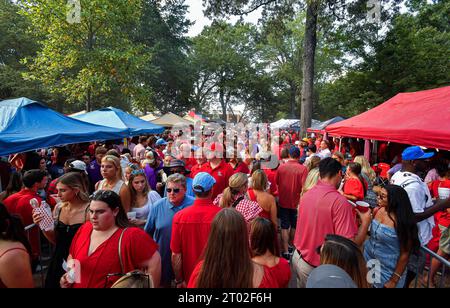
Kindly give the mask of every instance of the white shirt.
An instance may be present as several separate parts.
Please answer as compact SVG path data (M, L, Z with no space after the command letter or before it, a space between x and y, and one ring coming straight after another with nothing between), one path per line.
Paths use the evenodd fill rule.
M318 156L322 159L328 158L332 156L331 152L328 148L324 150L321 150L318 154Z
M133 206L130 210L130 212L136 212L136 218L146 220L148 216L149 212L150 206L161 198L161 197L157 192L152 190L148 194L148 199L147 203L143 206L139 208L134 208Z
M414 213L423 213L426 208L433 206L432 200L428 186L416 175L410 172L406 172L398 171L392 176L391 180L391 184L402 186L406 191L409 197L412 207ZM422 245L427 245L432 238L432 230L434 226L434 217L430 215L430 217L421 221L417 223L419 231L419 238Z

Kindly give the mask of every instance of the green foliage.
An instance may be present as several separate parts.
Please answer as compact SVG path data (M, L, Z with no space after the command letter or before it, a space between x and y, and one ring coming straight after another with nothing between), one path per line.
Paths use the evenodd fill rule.
M182 0L165 1L163 6L158 0L144 0L143 11L140 22L135 41L145 45L145 50L153 55L151 60L143 69L139 74L142 82L153 90L153 98L154 104L160 111L164 112L171 111L177 113L181 113L187 110L190 106L188 101L192 83L191 76L191 69L187 57L189 45L189 41L185 36L191 23L186 18L187 7ZM148 111L150 106L143 106Z
M450 84L450 33L449 29L450 3L442 1L435 4L421 5L417 15L407 14L400 15L394 19L392 29L387 33L385 38L375 44L374 54L363 63L354 69L349 70L344 76L320 87L317 109L315 111L317 115L333 116L337 114L345 116L352 116L369 109L402 92L416 91L435 88Z
M152 90L140 84L137 74L150 59L150 54L144 51L144 46L132 42L131 36L140 18L142 1L138 0L121 1L97 0L81 1L81 23L68 23L67 18L69 7L66 0L35 0L21 2L23 8L22 12L31 22L30 31L38 37L40 50L35 58L28 58L24 60L32 72L25 75L28 80L40 80L51 93L65 94L68 103L85 102L87 109L103 106L106 102L100 98L106 95L120 101L131 101L137 105L148 102Z
M46 99L49 97L42 88L39 82L35 81L24 81L21 74L26 71L26 66L20 63L21 58L34 56L37 49L37 45L33 37L25 31L30 25L26 18L18 14L18 8L14 3L9 0L0 0L0 100L8 98L12 98L24 96L36 99Z

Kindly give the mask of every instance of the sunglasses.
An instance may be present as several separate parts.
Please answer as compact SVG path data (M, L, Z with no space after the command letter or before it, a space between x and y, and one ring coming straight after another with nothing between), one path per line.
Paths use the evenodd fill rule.
M178 188L173 189L169 188L166 189L167 193L172 193L172 192L176 194L180 192L180 189Z
M144 170L142 169L137 169L139 170L134 170L130 173L133 175L141 175L145 174Z
M117 195L114 191L110 190L100 190L95 192L89 196L90 200L99 198L102 199L110 198L113 194L115 194Z

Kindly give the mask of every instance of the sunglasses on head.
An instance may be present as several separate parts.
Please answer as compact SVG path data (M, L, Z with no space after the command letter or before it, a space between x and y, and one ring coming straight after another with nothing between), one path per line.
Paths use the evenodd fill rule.
M114 194L112 193L117 194L113 191L109 190L100 190L95 192L89 196L90 200L91 200L95 198L101 198L101 199L105 198L109 198Z
M178 188L170 189L172 188L168 188L166 189L167 193L172 193L172 192L176 194L180 192L180 189Z
M139 170L134 170L130 173L133 175L141 175L145 173L143 169L137 169Z

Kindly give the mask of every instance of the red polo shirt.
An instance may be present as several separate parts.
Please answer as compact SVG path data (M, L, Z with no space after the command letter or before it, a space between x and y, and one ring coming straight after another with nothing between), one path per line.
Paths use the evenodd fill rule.
M37 199L38 203L40 204L42 200L39 195L32 191L26 190L18 201L16 208L16 213L20 216L25 227L34 223L32 217L33 213L33 209L29 201L34 198ZM29 231L29 240L32 248L33 258L36 258L40 253L39 237L40 235L39 227L34 227Z
M27 189L23 189L18 192L9 196L9 197L4 200L3 201L4 206L5 205L7 209L10 214L17 214L17 204L19 200L28 190Z
M212 200L214 200L219 194L223 192L224 189L228 187L228 183L229 179L233 173L233 168L229 164L222 160L220 164L216 168L212 169L210 162L205 163L199 172L206 172L213 176L216 181L215 185L213 187L213 193Z
M211 223L215 216L221 209L213 204L212 200L208 199L196 199L192 206L186 208L176 213L173 219L172 228L172 236L170 246L171 251L176 254L182 254L182 260L183 278L188 283L195 266L199 261L207 242L211 226Z
M322 245L327 234L335 234L343 236L350 239L356 237L358 230L354 220L354 216L352 212L352 207L345 197L340 194L335 187L319 180L317 184L303 196L300 202L294 243L295 247L299 250L303 259L311 265L316 266L320 266L320 255L316 253L316 248Z
M239 162L237 166L234 168L230 165L231 166L233 170L233 174L240 173L249 174L250 172L250 171L246 163L244 162Z
M278 186L278 191L279 201L280 207L290 209L297 209L299 203L300 197L301 192L307 176L308 172L307 168L295 160L289 160L284 164L280 165L277 172L276 178L276 182Z

